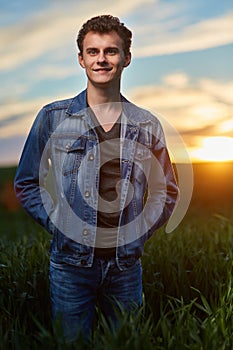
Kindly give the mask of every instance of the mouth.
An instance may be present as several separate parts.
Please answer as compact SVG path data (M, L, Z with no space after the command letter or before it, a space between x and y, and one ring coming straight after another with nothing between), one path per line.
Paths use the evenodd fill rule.
M110 67L100 67L102 68L93 69L94 72L100 72L100 73L104 72L108 72L112 70L112 68Z

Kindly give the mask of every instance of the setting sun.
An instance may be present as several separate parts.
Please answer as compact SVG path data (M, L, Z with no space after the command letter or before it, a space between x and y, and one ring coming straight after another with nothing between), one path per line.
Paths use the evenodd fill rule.
M199 148L193 151L192 156L194 158L201 161L211 161L216 162L233 161L233 138L229 137L218 136L214 137L207 137L203 140L202 147Z

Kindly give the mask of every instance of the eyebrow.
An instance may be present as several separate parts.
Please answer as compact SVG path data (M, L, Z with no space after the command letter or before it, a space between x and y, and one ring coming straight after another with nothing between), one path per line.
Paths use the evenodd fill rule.
M109 46L105 48L104 49L104 50L113 49L119 51L119 48L116 46ZM95 47L88 47L87 46L86 51L91 50L99 50L99 48Z

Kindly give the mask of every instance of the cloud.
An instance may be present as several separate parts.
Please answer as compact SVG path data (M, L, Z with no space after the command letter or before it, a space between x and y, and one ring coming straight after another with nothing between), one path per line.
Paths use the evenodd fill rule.
M167 138L170 149L174 148L173 134L169 133L171 129L166 129L166 123L171 124L178 132L182 137L189 150L195 149L201 145L203 138L210 136L232 136L233 132L233 95L230 94L226 96L220 92L230 90L231 83L218 81L204 78L193 84L192 79L187 75L182 72L175 72L165 76L160 86L138 86L127 93L128 98L136 104L145 108L158 115L165 128ZM2 148L1 149L4 154L11 150L9 161L18 160L23 144L36 115L41 107L48 102L43 99L35 99L28 101L9 101L0 106L0 135ZM14 138L18 140L15 149L15 159L13 156L12 149L12 141ZM1 162L6 161L7 157L1 159ZM167 121L163 124L164 119Z
M66 40L68 35L71 35L71 24L68 18L56 18L56 14L54 14L55 18L54 19L46 18L37 18L36 16L30 21L16 26L6 30L0 41L2 49L1 52L0 66L2 70L12 69L37 58L44 54L49 52L51 53L55 50L61 49L62 47L67 48Z
M230 82L221 82L214 80L203 78L194 84L189 76L182 72L175 72L163 77L162 85L144 86L138 86L128 91L127 95L132 101L141 106L163 116L176 127L176 129L184 135L189 135L198 133L202 135L205 133L222 134L229 134L233 132L233 84ZM4 138L19 134L26 136L30 126L40 108L49 101L41 98L24 101L11 101L6 102L0 106L0 136Z
M157 24L157 27L150 27L150 35L145 37L143 44L135 48L134 54L139 57L163 55L185 52L200 50L211 48L233 43L233 13L227 13L225 15L201 21L194 24L185 26L182 28L173 31L165 29L164 23L161 24L161 29Z
M219 136L232 137L233 133L233 104L232 83L213 80L204 78L194 82L189 76L182 72L175 72L164 77L160 86L156 85L152 86L139 86L131 90L128 95L130 100L142 107L149 110L159 118L163 126L170 154L176 153L176 161L187 161L187 156L185 156L184 148L180 147L181 143L177 141L177 133L181 136L187 151L191 159L196 159L196 153L197 149L202 148L203 141L208 137ZM229 92L224 95L227 90Z
M211 79L210 79L205 78L201 79L200 84L201 89L207 93L214 95L215 97L220 99L226 103L233 104L233 82L221 82L215 81Z
M167 85L169 85L178 88L183 88L187 86L189 81L189 80L188 76L184 73L180 72L176 72L172 74L170 74L168 75L163 78L164 83Z
M45 104L45 100L41 99L34 99L36 100L24 101L9 101L4 104L0 105L0 139L6 139L10 137L17 136L21 136L26 137L38 111Z
M180 3L165 5L162 1L145 0L125 1L123 0L109 4L110 3L106 0L100 2L90 1L78 3L71 1L68 6L64 7L64 3L51 4L45 9L36 14L32 13L31 17L10 27L1 28L0 43L0 70L10 70L28 62L35 60L45 54L58 56L61 52L65 52L67 56L74 54L76 49L75 45L76 35L82 23L92 16L102 13L112 13L125 19L129 16L133 31L135 35L134 55L139 57L169 54L180 52L199 50L231 43L233 42L233 13L228 13L222 16L197 22L189 26L180 13L182 10ZM153 18L147 21L143 21L143 25L137 26L137 22L133 18L133 14L144 13L146 8L149 17L153 12Z
M197 83L193 84L190 78L183 73L176 73L164 77L163 82L160 86L139 86L131 90L128 95L133 102L151 111L151 112L162 116L161 123L165 119L178 130L183 137L187 145L192 145L195 141L195 137L212 136L222 135L227 136L232 136L233 132L233 95L230 91L225 97L222 91L226 91L231 89L232 82L220 82L209 79L200 79ZM177 77L177 84L175 79Z
M58 65L50 64L45 64L38 67L37 67L36 71L32 72L29 72L29 76L31 73L31 82L34 81L34 82L39 80L39 81L51 79L54 80L64 79L70 77L81 75L82 71L77 68L78 67L78 63L75 65L70 64L72 65L66 64L68 65L56 64Z
M123 0L109 4L107 0L101 2L89 1L80 3L74 2L70 2L69 6L64 7L64 3L52 6L43 11L38 14L32 14L31 18L21 23L16 23L14 26L2 28L0 38L0 70L10 70L28 62L36 59L47 53L51 54L55 54L65 50L68 56L76 51L75 44L77 32L84 21L93 16L102 13L112 13L118 15L126 15L140 6L153 2L152 0L135 0L126 2Z
M46 89L47 99L33 99L33 94L40 82L67 78L81 74L76 65L77 48L75 43L77 32L83 22L94 15L108 13L118 16L133 30L134 38L133 42L134 56L139 57L168 54L205 49L211 47L227 44L233 42L233 13L228 13L214 18L202 20L198 19L193 15L187 2L178 1L174 3L163 1L143 0L110 2L106 0L98 2L91 0L81 1L67 0L65 7L62 0L47 3L45 8L31 14L28 10L26 16L15 18L14 25L2 28L0 35L0 62L1 80L8 78L0 87L1 100L5 102L0 104L0 136L7 145L7 138L20 136L20 143L25 138L38 111L52 97ZM161 85L147 86L139 86L127 94L136 103L154 112L158 112L167 118L183 136L188 145L195 146L204 135L233 135L233 83L204 78L200 79L194 84L191 77L182 72L175 71L171 74L164 76ZM16 101L25 98L30 93L31 98L25 101ZM13 85L14 89L10 90Z
M227 135L232 136L233 134L233 118L231 115L230 119L223 120L223 121L219 123L218 128L218 129L221 135L222 134L229 134Z

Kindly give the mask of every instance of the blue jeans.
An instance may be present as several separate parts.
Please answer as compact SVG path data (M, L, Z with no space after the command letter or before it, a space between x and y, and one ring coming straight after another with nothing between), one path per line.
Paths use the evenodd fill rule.
M98 305L101 311L108 321L117 327L117 316L116 311L119 305L126 311L136 310L142 303L142 270L140 258L134 265L123 271L119 270L114 259L107 260L100 258L95 258L92 267L78 267L61 262L50 261L50 286L53 320L61 317L63 330L65 338L70 341L74 341L80 332L87 341L91 337L95 312L95 307Z

